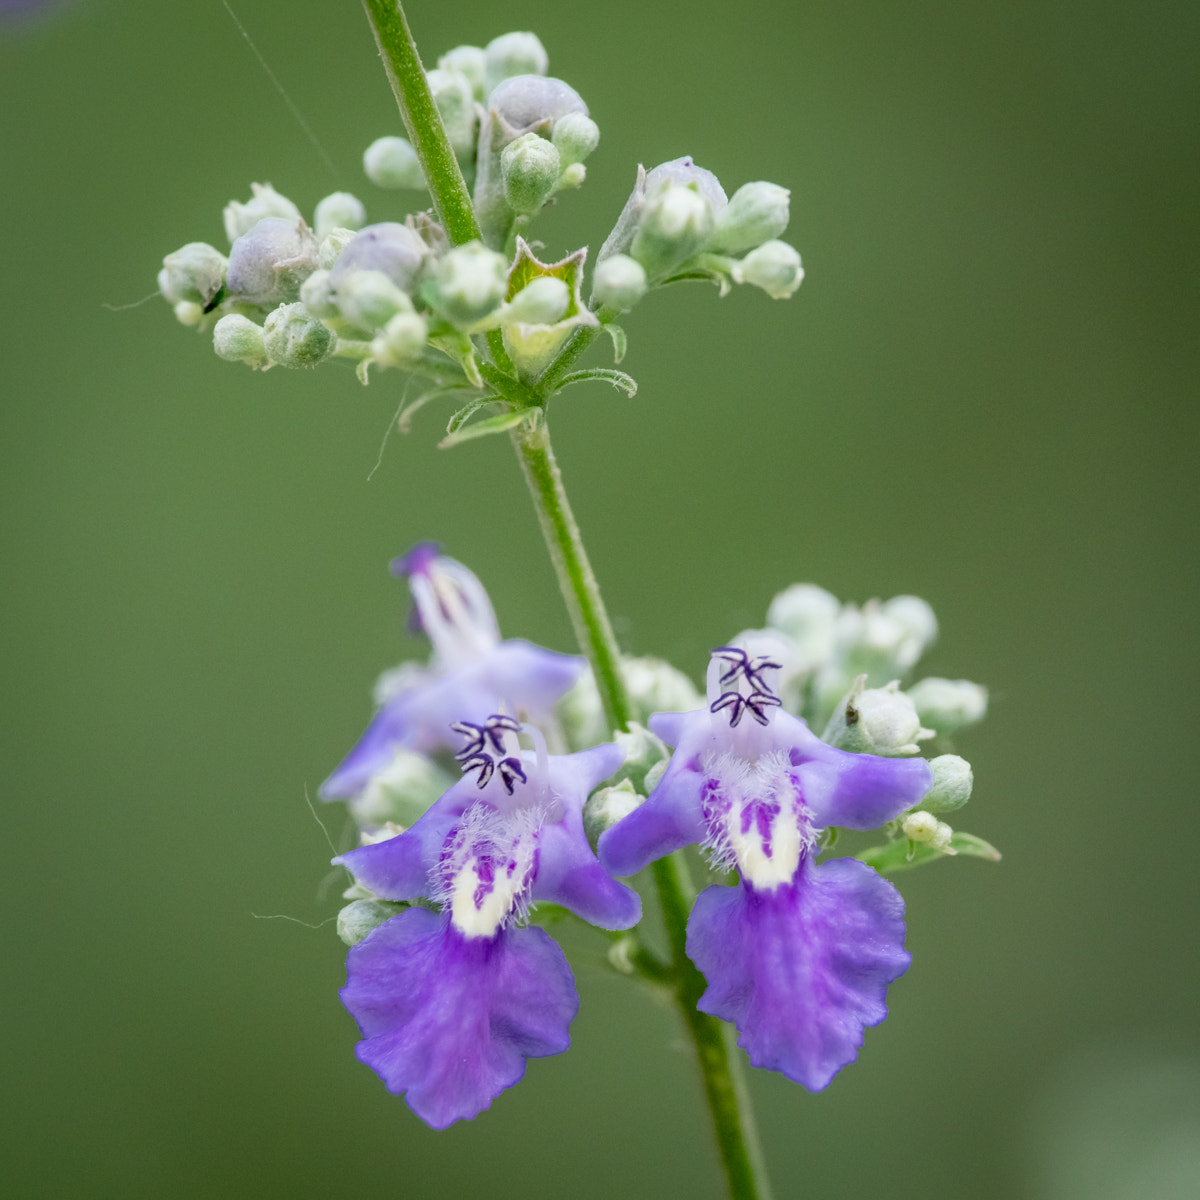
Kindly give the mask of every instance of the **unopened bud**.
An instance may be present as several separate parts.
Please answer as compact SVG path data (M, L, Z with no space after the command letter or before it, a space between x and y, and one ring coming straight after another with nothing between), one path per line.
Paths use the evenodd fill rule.
M183 325L189 327L199 326L205 315L205 309L196 302L183 300L176 303L173 307L173 312L178 322Z
M781 241L773 240L762 243L739 263L739 273L742 281L761 288L770 298L781 299L790 297L799 287L804 277L800 255L793 247Z
M283 304L268 314L263 327L263 345L270 363L288 368L312 368L327 357L335 347L336 337L323 323L311 315L303 304Z
M305 280L300 289L300 301L312 315L322 319L331 320L341 315L330 282L330 271L320 268Z
M325 197L317 204L314 214L314 232L319 242L325 238L335 229L342 228L355 231L361 228L366 222L365 208L361 201L348 192L335 192Z
M412 312L413 306L409 296L398 288L383 272L375 270L359 270L344 276L336 291L336 302L341 313L345 318L361 328L373 331L381 329L399 312Z
M803 670L810 670L821 665L831 657L834 647L835 624L840 605L836 597L820 587L809 584L795 584L774 596L767 611L767 625L783 632L794 645Z
M553 191L559 179L560 171L559 153L554 144L535 133L528 133L519 137L505 147L501 155L501 169L506 199L512 210L518 214L532 214L540 210Z
M471 154L475 147L477 125L474 90L470 79L457 70L438 68L427 73L427 80L444 125L448 139L457 156L461 159Z
M227 288L232 298L247 303L266 307L297 300L301 283L317 268L317 243L303 219L268 218L259 221L252 229L238 237L231 248L227 277Z
M232 201L227 204L223 213L225 231L231 244L252 229L261 220L272 217L285 219L294 222L300 219L301 213L294 203L279 193L269 184L251 183L252 197L247 203Z
M225 275L228 264L227 258L208 243L188 243L163 259L163 268L158 277L159 291L173 305L185 300L199 305L202 310L208 307L225 285Z
M744 185L730 198L728 205L717 217L714 229L706 248L718 254L735 255L750 250L783 233L789 222L789 190L769 182L752 182Z
M586 179L587 173L583 163L573 163L562 170L555 190L566 190L579 188Z
M267 361L262 328L244 316L237 314L229 314L221 318L216 324L213 331L213 343L216 354L225 361L240 362L257 369L266 368Z
M648 284L645 270L638 261L627 255L617 254L609 257L598 264L594 272L593 289L596 299L601 305L623 311L627 311L635 306L646 293Z
M650 198L630 250L631 255L643 265L649 278L659 278L692 256L701 246L712 229L713 213L709 199L690 185L668 183Z
M509 32L490 41L484 51L485 67L485 93L490 94L502 81L514 76L531 75L546 76L548 69L548 55L539 38L533 32Z
M553 123L550 139L558 150L561 164L564 168L584 162L597 147L600 136L599 126L585 113L579 111L568 113Z
M587 105L570 85L561 80L536 74L522 74L505 80L489 96L488 105L513 133L522 133L545 124L554 125L571 113L588 114Z
M930 725L942 736L946 736L965 726L971 725L983 719L987 712L988 694L985 687L966 680L952 680L935 677L928 677L919 681L908 690L923 723Z
M822 736L822 740L835 747L853 752L889 756L913 755L919 752L919 741L934 736L934 731L922 728L913 703L899 688L898 682L893 682L882 688L865 689L867 675L858 675L850 691L837 706Z
M355 237L357 231L346 228L334 228L319 242L318 253L318 267L324 270L331 270L343 251Z
M466 77L470 83L476 100L483 101L485 94L486 68L486 53L483 48L470 45L461 45L452 49L438 59L438 67L445 70L454 70Z
M914 841L929 845L936 850L948 850L953 833L952 829L947 823L940 821L929 812L918 811L911 814L903 821L902 828L905 835Z
M373 358L382 366L402 366L419 358L427 340L427 324L425 318L416 312L402 312L395 315L372 341L371 346Z
M369 145L363 156L364 171L370 181L383 188L421 190L426 186L424 176L415 150L406 139L394 136L384 136Z
M921 802L921 809L931 812L945 812L957 810L965 805L971 796L973 785L973 773L969 763L957 755L943 755L931 759L929 763L933 777L933 786Z
M431 760L423 755L410 750L398 749L389 763L369 779L359 796L350 803L357 822L363 825L383 825L391 821L406 827L413 825L443 793L450 789L454 781Z
M339 938L348 946L353 946L359 943L374 929L405 909L406 905L399 903L376 899L359 899L344 907L339 911L336 924Z
M507 289L508 261L504 256L487 248L478 240L451 249L439 260L422 286L422 295L437 312L453 324L462 327L474 325L495 311L503 301Z
M341 253L331 269L332 285L339 289L344 281L353 271L364 270L382 271L401 291L411 292L414 281L429 255L429 248L417 233L406 225L394 222L386 222L368 226L358 232Z
M584 806L583 815L584 829L590 843L595 846L601 835L635 810L644 802L645 797L637 792L633 784L628 778L613 786L602 788L589 797Z
M534 279L512 298L508 305L507 320L527 324L555 324L565 315L571 299L570 290L566 283L557 277L542 276Z

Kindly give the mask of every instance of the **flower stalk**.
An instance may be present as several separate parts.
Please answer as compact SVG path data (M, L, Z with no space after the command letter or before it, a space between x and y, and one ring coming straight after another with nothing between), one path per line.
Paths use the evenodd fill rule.
M578 330L534 386L529 418L510 432L528 485L580 648L591 662L609 728L626 729L633 711L620 670L620 653L553 454L543 405L571 364L596 336L595 328ZM654 863L653 876L670 942L675 997L693 1046L732 1200L771 1200L747 1093L725 1024L695 1008L706 983L686 954L687 918L694 896L677 853ZM437 213L453 244L462 244L480 237L479 225L465 183L425 77L414 40L399 0L362 0L405 125L421 166ZM512 366L498 333L487 338L492 360L488 373L510 374Z

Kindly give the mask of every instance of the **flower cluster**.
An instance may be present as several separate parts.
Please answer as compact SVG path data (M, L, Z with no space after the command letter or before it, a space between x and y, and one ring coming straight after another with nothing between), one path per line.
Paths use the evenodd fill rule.
M211 332L217 356L255 368L311 368L333 359L352 360L363 384L372 368L400 368L427 386L402 417L403 429L426 401L446 398L458 401L444 445L511 427L545 404L496 379L479 359L477 338L497 332L518 380L537 381L574 332L602 327L612 335L618 363L623 355L624 335L614 321L652 289L685 279L710 279L725 293L733 283L748 283L779 299L792 295L804 277L798 252L778 239L789 221L789 192L770 182L749 182L728 198L717 177L685 157L637 173L636 187L598 256L588 302L584 298L586 247L554 263L538 260L521 233L559 192L581 186L601 133L583 100L567 82L548 76L548 56L534 33L503 34L484 47L459 45L425 76L472 198L481 236L453 246L444 229L424 208L369 224L364 202L348 192L335 192L316 203L310 224L295 203L268 184L254 183L249 201L231 201L223 211L228 253L205 242L190 242L165 258L157 283L181 323ZM370 144L364 156L364 172L375 186L424 195L426 183L414 148L403 136L387 135ZM632 394L637 385L623 372L593 369L563 382L600 377Z
M359 825L362 845L334 859L354 876L338 928L351 947L343 1000L363 1031L357 1055L435 1129L476 1115L523 1075L526 1059L565 1051L578 999L566 957L537 921L537 904L556 906L603 930L630 930L641 917L639 896L620 880L689 845L702 846L717 880L699 895L688 923L686 952L708 981L699 1008L736 1025L751 1062L818 1090L856 1056L865 1028L884 1019L886 987L908 967L902 898L880 873L957 851L995 856L987 844L960 834L942 836L935 812L966 803L971 769L953 754L925 760L915 744L897 745L904 721L884 709L917 710L944 730L982 716L983 690L962 681L926 680L907 695L898 688L866 689L871 671L858 672L819 739L793 707L816 704L814 682L873 663L879 672L911 666L936 629L927 606L910 596L858 611L813 588L790 588L771 604L769 630L747 632L712 653L703 702L681 673L657 660L625 660L639 716L660 697L679 699L681 711L655 711L629 733L597 733L591 676L580 660L517 641L501 641L490 602L474 574L425 543L392 564L409 582L416 606L413 625L433 643L432 661L386 672L376 693L381 705L367 732L321 790L325 799L346 798ZM888 828L889 844L853 858L817 861L838 829L869 830ZM836 745L862 724L877 742L870 752ZM550 754L547 739L575 752Z

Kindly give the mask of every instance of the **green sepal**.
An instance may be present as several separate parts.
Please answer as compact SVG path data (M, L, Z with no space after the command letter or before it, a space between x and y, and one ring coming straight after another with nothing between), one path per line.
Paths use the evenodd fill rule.
M991 861L1000 861L1001 853L988 842L971 834L955 831L951 837L949 847L943 850L902 837L885 845L869 848L859 853L856 857L883 875L918 866L943 858L960 854L982 858Z
M474 345L467 335L456 330L439 331L435 336L431 330L430 344L443 352L459 366L472 386L481 390L484 386L484 381L480 372Z
M627 336L622 326L613 322L604 322L601 327L609 335L613 344L613 355L615 364L621 363L626 355L627 347Z
M523 238L517 237L516 256L510 271L506 300L510 301L533 280L540 277L553 277L561 280L568 286L570 299L564 316L553 324L517 324L503 328L504 345L519 373L525 377L536 377L554 358L576 327L598 325L598 318L588 310L582 299L581 290L587 251L584 247L556 263L542 263L536 258Z
M464 393L473 393L476 389L464 385L437 387L425 392L410 404L406 405L401 411L398 420L398 428L399 432L406 434L410 431L412 419L416 412L430 402L441 398L460 396Z
M594 380L603 381L624 392L630 399L636 395L638 386L635 380L625 372L609 368L589 368L569 374L560 380L556 390L560 391L573 384Z
M489 395L471 400L452 415L447 424L446 431L448 435L454 435L458 433L469 419L481 408L489 404L496 402L499 398L493 395Z
M438 449L447 449L466 441L507 431L525 420L529 414L529 410L517 410L506 412L487 418L465 427L438 442Z

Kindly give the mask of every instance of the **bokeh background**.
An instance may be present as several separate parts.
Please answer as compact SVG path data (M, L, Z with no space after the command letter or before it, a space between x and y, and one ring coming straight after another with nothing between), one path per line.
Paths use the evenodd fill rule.
M409 15L426 57L515 28L535 28L604 131L587 183L540 224L549 254L601 242L632 185L635 167L690 152L728 187L762 177L788 186L808 279L792 302L688 286L650 298L627 321L635 401L599 386L572 391L552 412L559 458L624 645L701 673L707 649L761 619L774 591L810 579L851 600L913 591L932 601L943 628L924 670L989 683L993 712L960 746L976 767L976 795L957 823L1002 847L1004 863L946 862L902 877L914 962L857 1062L818 1097L762 1072L750 1081L779 1196L1160 1200L1200 1195L1196 825L1197 234L1200 7L1168 0L745 3L412 4ZM669 1012L601 972L578 969L583 1005L569 1055L532 1063L526 1080L475 1122L433 1135L352 1056L355 1028L338 1003L344 948L319 924L337 908L318 892L330 851L305 802L365 724L375 672L422 649L401 631L406 598L385 564L417 539L436 538L484 579L506 632L569 650L570 632L515 463L503 438L438 453L439 412L379 450L403 389L395 372L360 388L349 367L261 375L222 362L158 300L114 312L151 292L162 255L191 239L221 243L220 207L267 179L306 209L338 186L359 192L375 220L404 210L360 176L361 149L399 123L361 10L314 0L236 0L234 8L334 164L321 161L218 0L62 0L0 9L0 153L4 242L2 431L4 960L2 1192L21 1197L717 1197L721 1190L691 1069Z

